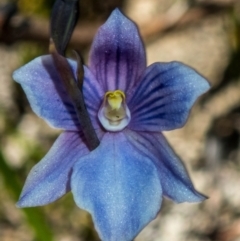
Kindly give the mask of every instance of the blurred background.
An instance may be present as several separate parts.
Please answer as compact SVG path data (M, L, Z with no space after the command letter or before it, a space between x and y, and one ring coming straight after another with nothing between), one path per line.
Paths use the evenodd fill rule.
M119 7L123 12L137 23L146 47L148 65L154 62L178 60L193 67L208 79L213 88L198 100L185 127L165 134L175 150L185 163L196 189L209 197L205 202L198 204L176 204L165 198L159 216L141 232L134 241L240 241L240 235L240 0L97 0L80 0L80 17L68 49L77 49L83 54L85 62L87 62L89 48L96 30L107 18L115 7ZM99 239L94 229L91 218L87 213L77 208L70 193L52 204L39 208L17 209L15 205L29 171L47 152L60 132L51 128L33 113L20 86L12 81L11 75L14 70L36 57L48 53L49 29L49 18L54 0L40 0L36 1L22 0L16 1L0 0L0 241L98 241Z

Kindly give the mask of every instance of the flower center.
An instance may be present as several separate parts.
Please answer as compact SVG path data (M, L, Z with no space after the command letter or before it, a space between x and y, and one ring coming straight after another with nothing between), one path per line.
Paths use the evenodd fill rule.
M126 98L124 93L120 90L117 90L113 91L109 91L105 93L104 99L102 104L98 113L98 116L99 120L104 128L109 131L119 131L125 128L128 124L130 122L131 116L130 112L126 104Z

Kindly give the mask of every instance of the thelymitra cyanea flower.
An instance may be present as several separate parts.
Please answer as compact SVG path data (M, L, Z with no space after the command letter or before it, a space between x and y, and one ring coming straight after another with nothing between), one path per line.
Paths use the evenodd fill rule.
M84 66L84 72L83 93L87 110L90 116L92 124L101 143L93 152L88 149L76 112L56 69L51 55L39 57L14 72L13 79L21 84L34 112L49 123L52 127L63 129L63 133L59 136L46 156L37 164L33 168L29 174L17 205L21 207L28 207L44 205L52 202L71 191L77 205L91 214L97 231L101 239L105 241L130 241L152 220L156 217L160 209L163 195L177 202L200 202L206 198L195 190L184 166L169 145L161 132L180 128L185 124L192 106L198 97L209 89L209 83L193 69L179 62L155 63L146 67L145 51L136 25L116 9L112 13L108 20L100 28L95 37L91 48L88 67ZM74 74L78 65L72 60L67 60Z

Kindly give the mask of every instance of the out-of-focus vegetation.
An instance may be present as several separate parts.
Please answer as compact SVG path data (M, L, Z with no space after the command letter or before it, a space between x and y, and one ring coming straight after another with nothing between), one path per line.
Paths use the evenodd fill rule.
M34 1L22 0L18 0L18 6L21 12L25 13L26 14L34 14L41 15L47 17L49 17L50 11L51 13L51 8L54 2L54 0L42 0Z
M240 137L240 1L222 0L130 0L126 1L118 0L81 0L79 22L75 29L85 29L79 34L79 49L86 60L91 41L85 40L109 15L112 9L119 7L140 26L140 30L143 36L147 51L148 64L153 62L179 60L195 68L210 80L213 89L199 100L193 110L186 126L180 130L165 133L174 148L186 164L195 185L198 190L210 197L203 204L175 204L165 199L160 216L142 232L135 240L154 241L210 241L236 241L240 239ZM30 1L26 0L17 1L18 10L11 18L7 26L2 26L0 21L0 165L0 241L48 241L52 240L63 241L95 241L99 240L89 215L75 206L71 193L52 204L42 207L26 209L17 209L15 205L29 170L45 155L60 132L52 129L40 119L34 115L20 86L11 80L12 71L37 56L48 53L48 36L43 32L34 39L34 32L24 35L31 23L42 24L39 28L44 28L44 23L48 21L54 0ZM8 29L10 25L14 27L14 33ZM69 50L78 40L76 36ZM13 2L5 0L2 4Z

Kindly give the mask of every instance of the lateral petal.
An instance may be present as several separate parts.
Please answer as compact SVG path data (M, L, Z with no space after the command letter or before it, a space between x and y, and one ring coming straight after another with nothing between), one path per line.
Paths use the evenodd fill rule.
M80 124L71 100L67 93L54 64L51 55L39 57L15 71L12 78L17 82L21 84L25 92L33 110L37 115L47 121L51 126L67 130L76 130L80 129ZM103 93L98 83L88 69L85 66L84 70L85 70L83 91L87 108L88 108L91 118L96 122L97 109L100 106ZM73 72L76 73L76 61L68 60Z
M100 236L101 240L106 241L120 241L119 240L130 241L138 234L145 225L155 218L160 208L162 197L162 191L158 175L156 169L149 158L140 154L136 148L132 146L126 138L124 134L120 133L106 133L103 138L99 147L87 155L82 158L74 165L74 169L71 180L71 186L74 198L77 205L91 213L96 228Z
M209 84L203 77L190 67L178 62L172 62L168 63L157 63L153 64L147 68L142 80L139 83L128 102L128 106L131 112L132 119L129 125L129 129L140 131L156 131L171 130L182 127L187 120L191 108L198 97L209 89Z

